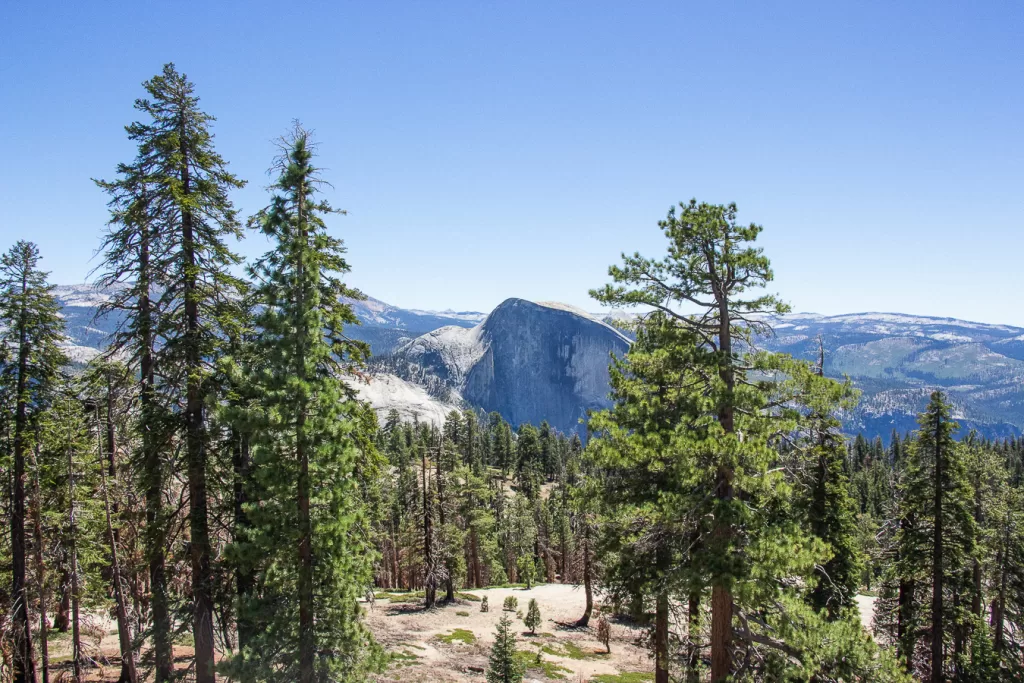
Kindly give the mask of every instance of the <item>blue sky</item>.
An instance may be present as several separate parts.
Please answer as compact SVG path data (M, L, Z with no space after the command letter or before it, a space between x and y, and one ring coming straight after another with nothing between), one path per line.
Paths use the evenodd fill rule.
M264 203L273 143L295 117L317 131L332 203L349 211L330 225L349 245L352 283L382 300L408 307L488 310L510 295L593 307L586 290L606 282L606 268L624 250L659 256L665 247L656 223L678 200L736 201L742 220L763 224L762 243L776 270L775 289L798 310L826 313L892 311L1024 325L1024 60L1023 3L832 3L547 2L186 3L2 3L0 18L0 243L27 237L39 243L54 282L83 281L106 220L105 199L89 178L106 178L134 153L123 132L143 82L171 60L195 82L203 105L214 116L217 147L249 185L233 197L246 216ZM255 257L267 244L254 235L239 250Z

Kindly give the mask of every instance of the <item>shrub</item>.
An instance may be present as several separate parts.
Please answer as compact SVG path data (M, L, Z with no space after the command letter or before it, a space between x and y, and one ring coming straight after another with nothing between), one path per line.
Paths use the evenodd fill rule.
M529 603L528 610L524 622L525 626L530 629L531 634L535 634L537 628L542 622L542 620L538 604L536 599L531 599Z
M518 606L518 601L517 597L513 596L508 596L504 599L503 608L504 611L515 611Z
M481 612L489 612L488 597L484 596L481 602L480 609Z

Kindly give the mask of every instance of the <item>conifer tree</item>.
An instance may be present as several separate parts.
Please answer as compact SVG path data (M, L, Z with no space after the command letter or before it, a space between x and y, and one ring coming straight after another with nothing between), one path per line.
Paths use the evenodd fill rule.
M486 678L488 683L522 683L524 671L520 661L516 656L516 637L512 627L512 623L508 616L503 614L497 625L494 644L491 651Z
M57 506L51 513L59 516L59 542L65 549L70 580L71 620L71 661L74 680L82 680L82 668L86 661L82 646L82 613L86 605L95 606L97 597L105 592L98 589L104 582L100 573L102 553L103 516L99 495L99 472L94 437L90 434L77 387L65 382L40 424L43 466L50 470L49 483L58 489Z
M962 596L970 597L972 588L971 575L977 535L972 510L973 492L966 472L963 448L952 438L958 424L951 419L951 407L942 392L932 392L928 408L919 417L920 427L907 455L907 467L899 501L899 530L895 539L896 549L889 594L896 599L895 633L890 632L907 670L935 683L943 681L961 665L957 658L962 657L969 610L956 604Z
M122 281L135 264L147 281L137 285L141 296L130 328L143 344L140 366L148 358L165 383L148 387L153 368L142 368L143 402L154 402L153 392L160 390L167 405L181 406L181 420L174 426L180 431L185 453L189 508L192 620L197 683L211 683L215 680L214 663L212 546L208 509L211 492L207 490L208 460L214 437L209 430L207 407L214 384L208 380L227 327L237 324L239 295L243 283L230 272L240 259L230 251L228 240L241 237L241 227L227 193L245 184L227 171L225 161L215 152L210 126L214 118L201 110L191 82L168 63L161 73L143 84L148 96L137 100L134 107L148 119L128 125L129 138L138 143L138 156L132 164L119 167L119 181L100 184L114 196L114 222L118 228L107 239L108 280ZM160 576L161 512L154 501L150 514L155 522L150 547L151 573L156 573L153 589L158 683L170 676L169 615L165 615L165 578ZM148 453L147 477L152 499L163 482L155 446ZM162 416L152 415L147 429L156 425ZM147 297L159 295L154 304Z
M528 610L524 620L525 626L530 629L531 634L535 633L537 628L542 622L539 606L536 599L531 598L528 606Z
M261 310L257 317L256 353L261 357L251 381L262 398L253 418L253 475L262 494L258 505L247 506L253 532L243 542L253 546L242 555L266 558L258 594L242 606L254 630L242 664L259 681L362 681L376 648L361 622L357 598L370 579L372 551L363 536L355 474L355 431L361 428L360 406L342 379L367 356L366 345L349 340L343 328L358 321L345 299L362 296L339 279L348 269L342 242L328 234L324 218L335 211L317 195L322 182L312 161L314 150L308 133L297 124L289 137L282 141L272 202L254 221L275 245L253 268Z
M744 372L739 345L750 340L752 332L765 328L758 316L765 313L784 313L788 308L769 294L744 298L744 293L764 286L774 278L767 258L753 244L762 228L756 225L743 226L736 223L736 207L691 202L672 209L660 226L669 242L669 253L663 261L623 255L624 264L608 269L614 283L592 293L600 302L614 306L646 305L662 312L667 319L696 337L694 363L707 373L708 412L716 420L706 437L715 444L710 450L718 454L708 465L716 472L713 487L715 499L711 512L713 530L705 545L711 584L711 681L725 680L733 671L732 654L735 578L743 574L743 568L735 564L737 545L741 540L744 487L755 482L737 481L737 473L760 470L764 456L756 440L737 438L737 411L748 411ZM696 315L679 314L673 306L698 307Z
M166 567L166 513L163 502L166 478L165 436L171 429L169 410L159 399L160 388L157 383L157 335L160 314L159 295L164 274L159 271L157 257L165 246L159 227L164 219L161 205L151 188L160 180L151 166L156 160L148 149L152 143L148 128L139 123L126 126L130 138L139 144L140 155L132 164L119 164L115 181L95 181L110 197L111 218L100 249L103 255L98 284L113 293L97 312L101 316L116 313L123 319L108 344L108 354L126 358L129 366L138 376L139 415L139 445L134 459L138 462L146 506L145 546L149 591L149 605L156 683L165 683L173 677L171 612Z
M850 495L850 484L844 468L846 451L837 410L854 407L856 395L849 382L841 384L824 380L824 351L823 346L816 373L807 376L808 382L803 393L803 403L809 407L804 435L798 442L798 448L805 448L808 467L806 506L810 531L829 547L830 557L824 564L816 568L817 580L809 596L810 604L817 610L826 610L831 618L837 618L842 611L855 607L854 599L862 572L862 563L857 544L857 527L854 503Z
M638 318L637 341L612 373L614 408L591 419L597 435L591 446L612 490L629 491L629 496L610 494L611 510L627 513L613 523L619 539L616 566L650 568L621 573L623 585L639 596L644 582L655 593L655 652L667 652L669 595L683 593L699 621L701 599L710 591L711 681L718 683L743 672L772 679L790 676L850 676L854 660L878 680L891 680L891 663L876 658L851 617L838 620L828 635L820 626L794 632L792 624L822 621L806 604L805 586L828 555L827 544L807 534L804 520L794 508L793 482L775 442L781 434L791 438L805 421L811 394L826 404L832 381L818 376L809 365L784 356L753 352L757 335L770 331L765 316L788 310L771 295L746 295L749 290L762 288L773 278L768 259L752 244L762 228L736 224L736 207L691 203L671 211L661 226L670 244L664 260L624 255L624 265L608 269L614 282L591 295L611 306L644 306L654 309ZM656 656L655 681L669 681L663 657ZM691 644L687 678L695 681L698 659ZM820 638L837 638L826 643L835 656L822 659ZM642 507L644 514L629 514L629 504ZM817 412L830 415L834 407L821 405ZM698 621L689 625L691 636L701 627ZM678 309L696 307L697 313L683 314Z
M225 161L215 152L210 126L214 118L200 109L193 84L170 63L159 74L143 84L149 97L136 101L136 108L151 120L130 126L130 135L139 142L139 155L152 194L151 203L159 208L153 217L163 245L154 258L161 288L157 334L164 340L159 364L165 375L182 378L168 388L182 405L182 427L188 484L193 634L197 683L212 683L215 679L214 663L212 545L208 514L208 459L213 437L209 431L206 406L212 390L212 361L223 341L225 326L236 324L238 295L243 285L230 271L240 260L230 249L226 240L241 238L241 227L227 194L245 184L227 171Z
M12 465L10 492L10 530L12 563L11 610L13 614L13 682L35 681L28 607L30 597L26 589L27 545L26 529L26 464L29 451L32 447L32 426L45 409L59 372L66 359L59 345L64 339L64 326L52 285L47 284L47 274L39 269L40 256L36 244L19 240L0 260L0 387L9 397L8 402L14 409L14 417L11 459Z

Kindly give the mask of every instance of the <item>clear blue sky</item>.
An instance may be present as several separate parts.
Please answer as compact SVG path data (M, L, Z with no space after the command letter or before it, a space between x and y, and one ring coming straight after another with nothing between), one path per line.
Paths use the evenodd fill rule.
M105 198L91 183L134 155L122 127L136 117L131 105L145 80L171 60L195 82L204 108L217 117L215 141L235 172L251 183L234 198L246 216L263 204L273 140L296 117L317 131L334 205L350 210L331 226L349 245L353 284L379 299L407 307L488 310L509 295L594 307L585 291L606 281L606 268L623 250L658 255L664 246L655 222L678 200L737 201L741 219L764 224L763 243L777 274L775 289L801 312L898 311L1024 325L1024 2L893 3L471 2L260 3L4 2L0 15L0 243L26 237L39 242L54 282L83 281L106 219ZM264 239L252 236L240 249L251 256L266 250Z

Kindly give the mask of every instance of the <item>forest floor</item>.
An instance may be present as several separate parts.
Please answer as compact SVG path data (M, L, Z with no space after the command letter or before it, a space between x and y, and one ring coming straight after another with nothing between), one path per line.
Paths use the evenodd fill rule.
M528 666L525 681L567 680L600 683L637 683L654 678L636 674L652 670L647 648L637 646L645 629L611 621L611 654L607 652L596 636L596 612L587 629L575 628L574 623L582 614L586 600L581 587L558 584L548 584L531 588L495 588L465 591L459 594L455 602L427 610L422 608L422 594L379 593L373 605L367 605L367 623L379 642L394 657L387 672L374 680L382 682L442 682L483 681L497 622L504 613L512 617L521 658ZM502 605L508 595L518 599L518 612L524 615L531 598L537 600L543 622L532 635L515 612L503 612ZM480 612L481 598L488 598L489 612Z
M492 588L460 592L455 602L424 611L422 593L378 592L374 601L366 604L366 623L391 659L386 671L372 679L378 683L442 683L483 682L497 622L504 613L511 617L517 634L519 655L528 666L525 682L564 681L571 683L641 683L653 680L652 660L642 642L646 629L612 619L610 655L596 638L597 611L586 629L573 626L584 610L585 599L582 587L548 583L528 590L521 588ZM83 647L99 666L85 668L84 680L92 683L116 681L120 670L115 623L89 616L83 629ZM50 639L51 681L70 680L70 636L53 634ZM525 615L530 598L537 599L543 622L532 635L515 612L503 612L503 601L510 595L518 599L518 612ZM184 645L175 645L176 668L184 672L190 667L192 650ZM874 597L861 595L856 598L865 628L869 628ZM487 596L489 612L480 612L481 599Z

